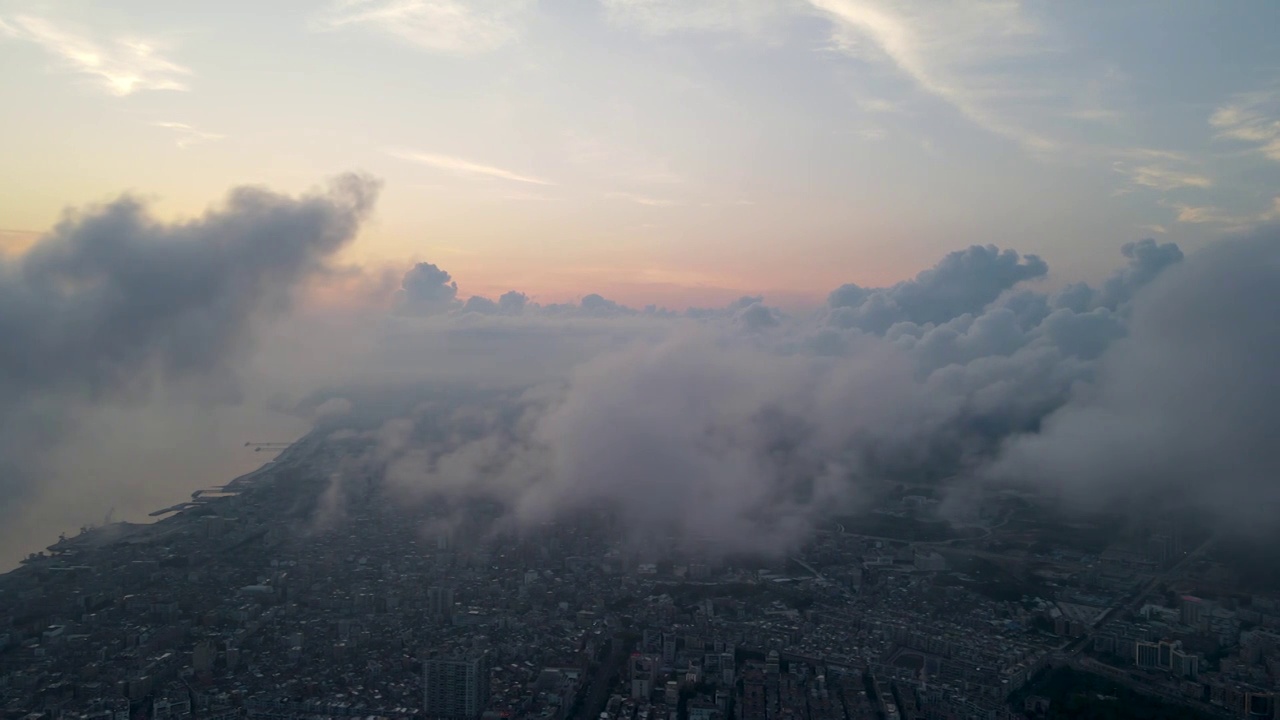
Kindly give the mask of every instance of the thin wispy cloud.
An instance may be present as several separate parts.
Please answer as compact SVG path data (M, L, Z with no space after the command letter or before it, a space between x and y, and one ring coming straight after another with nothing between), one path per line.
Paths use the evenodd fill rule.
M899 3L876 0L600 0L610 20L654 34L715 31L754 34L759 25L777 26L783 17L818 16L831 23L831 49L867 62L885 64L909 78L920 90L951 105L967 120L988 131L1011 139L1029 151L1042 154L1062 149L1065 143L1040 129L1046 116L1114 120L1118 114L1103 105L1099 83L1082 76L1069 83L1065 72L1034 73L1023 60L1044 56L1052 46L1042 29L1027 16L1025 6L1010 1ZM874 98L854 101L866 112L881 113L901 110L900 103Z
M1181 188L1210 188L1214 182L1206 176L1155 165L1142 165L1144 166L1127 167L1119 171L1128 174L1134 184L1160 190L1171 190Z
M386 149L386 154L399 159L462 174L487 176L517 182L548 186L555 185L551 181L453 156L399 149Z
M654 207L667 207L679 204L672 200L652 197L635 193L623 192L611 192L606 194L606 198L625 201L637 204Z
M1196 206L1180 204L1170 206L1177 211L1176 220L1181 223L1196 224L1216 224L1234 226L1246 225L1247 217L1230 215L1218 208L1209 206Z
M1226 230L1238 230L1251 228L1280 220L1280 196L1275 196L1268 207L1261 211L1253 214L1232 213L1214 206L1198 206L1182 204L1169 204L1170 208L1176 211L1176 218L1179 223L1213 225L1220 226Z
M812 6L834 24L833 42L838 50L866 59L883 58L912 80L920 89L945 101L973 123L989 131L1012 139L1031 151L1044 152L1055 150L1060 143L1013 120L1008 113L999 109L997 100L1006 100L1023 92L1025 79L1014 79L988 67L998 61L1039 52L1037 29L1021 13L1021 7L1012 3L895 5L859 0L808 0Z
M1213 179L1195 170L1193 161L1185 154L1171 151L1142 148L1121 150L1115 154L1123 159L1113 162L1113 170L1127 178L1129 184L1119 192L1123 193L1138 188L1147 188L1165 192L1186 188L1207 189L1214 185Z
M349 28L360 28L395 37L423 50L445 54L468 55L489 52L505 45L518 37L526 11L532 6L531 0L338 0L313 21L313 28L319 30L339 30Z
M115 38L105 42L99 42L59 27L47 19L31 16L21 15L6 19L0 18L0 34L11 38L28 41L37 45L60 60L64 69L94 78L110 94L121 97L145 90L187 91L185 78L193 74L190 69L166 58L161 53L162 49L156 42L129 37Z
M203 131L188 124L179 122L155 122L153 126L169 130L176 134L176 143L179 148L184 149L198 144L220 140L226 137L222 134Z
M1215 110L1209 121L1216 132L1216 137L1250 144L1262 155L1271 160L1280 162L1280 91L1263 91L1238 96L1229 103Z

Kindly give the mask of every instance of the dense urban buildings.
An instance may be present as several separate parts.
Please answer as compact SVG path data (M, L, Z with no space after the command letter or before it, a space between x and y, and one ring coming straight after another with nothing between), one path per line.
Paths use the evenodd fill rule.
M429 718L478 718L484 711L489 695L489 665L486 655L481 652L467 656L430 658L423 661L424 671L424 711Z
M927 488L904 488L864 515L820 528L800 551L768 558L722 556L711 549L645 550L616 537L609 514L602 511L518 534L495 531L492 506L453 507L446 526L435 503L416 508L378 501L375 477L350 494L341 521L316 522L331 470L350 449L313 436L218 493L203 494L153 525L108 524L64 539L0 580L0 714L12 720L234 718L309 720L329 717L644 720L919 720L1060 717L1080 703L1140 702L1176 717L1280 718L1280 595L1242 567L1227 546L1189 522L1166 518L1117 531L1113 522L1063 519L1027 498L992 492L967 525L937 522Z

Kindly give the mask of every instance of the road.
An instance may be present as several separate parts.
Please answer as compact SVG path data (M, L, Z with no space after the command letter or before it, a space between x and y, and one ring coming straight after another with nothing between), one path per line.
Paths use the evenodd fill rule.
M591 720L598 717L605 709L614 682L624 667L630 651L629 644L619 635L615 635L610 641L610 651L608 657L601 663L592 679L579 712L573 717Z
M1186 554L1180 561L1164 571L1154 576L1126 599L1123 599L1104 612L1093 624L1092 630L1066 647L1068 657L1074 657L1080 654L1090 643L1094 635L1117 617L1136 611L1147 596L1178 573L1190 562L1206 553L1211 547L1215 539L1212 535L1194 550Z

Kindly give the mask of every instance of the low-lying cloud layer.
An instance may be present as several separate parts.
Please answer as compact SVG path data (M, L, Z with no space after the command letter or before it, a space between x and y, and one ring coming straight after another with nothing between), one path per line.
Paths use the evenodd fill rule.
M515 289L496 298L462 297L448 270L424 262L410 269L390 295L390 308L346 324L334 317L298 314L249 353L261 319L283 310L294 289L325 270L325 259L354 235L376 192L371 182L347 177L328 193L292 200L257 190L236 190L225 208L184 226L159 226L128 200L72 217L0 273L0 325L14 341L0 349L0 444L21 469L7 473L10 496L29 486L33 436L51 447L77 408L144 397L152 385L223 390L238 371L266 390L307 397L308 415L365 445L338 473L315 524L340 523L344 485L378 476L386 502L456 503L476 497L500 501L517 530L595 507L615 510L635 543L694 543L727 551L782 552L802 541L818 522L851 509L885 483L934 482L967 489L980 482L1021 483L1079 502L1148 499L1199 503L1209 515L1240 517L1279 499L1280 458L1268 436L1280 423L1280 326L1270 316L1280 304L1280 229L1223 241L1188 258L1174 245L1145 240L1120 247L1124 265L1098 285L1070 284L1050 293L1034 287L1050 272L1044 259L981 245L952 253L915 277L884 289L842 285L815 312L787 314L752 295L724 307L675 311L629 308L595 293L568 304L540 304Z
M141 201L128 197L67 216L22 256L0 260L0 419L0 523L6 523L22 510L28 495L46 480L50 449L57 448L82 411L115 403L144 403L159 386L174 392L194 391L208 403L238 401L237 373L251 354L256 327L268 317L286 312L296 287L325 270L327 258L352 239L376 199L378 184L366 178L348 175L334 180L327 190L295 199L248 186L231 191L223 205L188 223L163 224L150 217Z
M1081 493L1102 501L1122 495L1159 503L1193 502L1205 512L1245 527L1274 522L1275 503L1280 499L1280 449L1275 436L1280 424L1280 352L1280 234L1274 229L1214 245L1165 272L1136 297L1125 337L1115 342L1098 360L1094 382L1075 391L1068 402L1045 418L1039 432L1012 437L988 473L996 476L1032 480L1051 489Z
M675 313L627 308L594 294L569 306L528 306L497 319L493 300L474 297L436 317L441 346L465 328L486 328L493 352L517 355L529 345L529 329L552 341L589 320L616 333L615 342L564 363L565 374L527 393L441 407L431 403L371 434L377 461L354 472L385 473L388 492L435 501L480 496L501 501L519 528L598 506L616 509L635 542L710 543L726 551L780 552L795 546L823 519L857 507L859 500L886 483L935 482L966 488L988 480L1039 487L1081 503L1163 495L1171 504L1217 498L1206 510L1227 513L1234 502L1280 499L1268 480L1280 467L1264 439L1277 420L1279 343L1264 316L1280 303L1280 235L1269 229L1252 238L1227 240L1187 260L1175 245L1145 240L1120 247L1125 265L1097 286L1075 283L1049 293L1026 287L1049 272L1043 259L980 245L950 254L916 277L885 289L842 285L813 315L789 316L747 296L727 307ZM649 333L642 339L624 340L638 327Z

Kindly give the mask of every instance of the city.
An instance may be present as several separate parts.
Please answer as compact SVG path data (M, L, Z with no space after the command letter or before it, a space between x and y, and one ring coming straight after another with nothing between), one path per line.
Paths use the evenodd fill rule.
M1016 0L0 0L0 624L0 720L1280 720L1280 0Z
M1156 707L1156 717L1280 718L1280 593L1257 591L1220 559L1214 537L1169 520L1113 538L1102 527L1056 521L1045 509L1013 494L992 494L968 528L932 521L928 488L913 490L861 517L829 523L796 553L772 558L723 556L707 541L700 551L645 552L618 541L606 511L516 534L493 527L501 511L478 501L442 525L428 503L421 512L381 502L375 483L350 498L343 523L308 531L331 468L350 447L315 433L283 451L278 459L214 492L200 494L154 525L111 524L64 538L0 580L0 693L6 719L243 718L305 719L321 717L767 720L1060 717L1082 686L1124 690L1125 695L1093 693L1094 707Z

